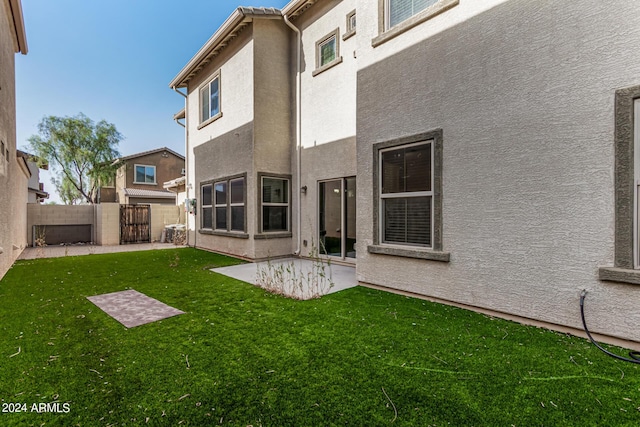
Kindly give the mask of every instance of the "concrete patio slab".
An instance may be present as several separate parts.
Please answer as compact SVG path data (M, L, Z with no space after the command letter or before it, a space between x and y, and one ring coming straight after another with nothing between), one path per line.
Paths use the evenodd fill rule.
M272 269L279 266L292 267L296 269L298 275L305 275L312 274L314 270L314 261L306 259L290 258L273 260L269 262L265 261L211 269L211 271L231 277L255 285L257 281L259 271L265 271L269 268L268 264L270 263ZM323 261L326 275L333 286L329 289L327 293L332 293L357 286L358 284L355 266L340 265L335 263L327 264L327 261Z

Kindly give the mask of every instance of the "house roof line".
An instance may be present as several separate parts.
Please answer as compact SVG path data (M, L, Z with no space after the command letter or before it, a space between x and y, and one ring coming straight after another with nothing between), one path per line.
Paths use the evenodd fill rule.
M116 159L114 163L121 161L129 160L134 158L141 157L147 155L152 154L163 151L166 151L184 160L185 158L184 156L166 147L162 147L162 148L155 149L147 151L126 156L121 157L117 159Z
M282 14L279 9L273 8L238 7L225 21L211 37L198 51L189 61L178 74L169 84L169 88L177 88L186 87L187 82L199 71L214 58L247 26L256 18L267 19L282 19Z
M20 52L25 55L28 53L28 49L21 3L21 0L4 0L9 14L9 23L13 28L14 50L16 53Z

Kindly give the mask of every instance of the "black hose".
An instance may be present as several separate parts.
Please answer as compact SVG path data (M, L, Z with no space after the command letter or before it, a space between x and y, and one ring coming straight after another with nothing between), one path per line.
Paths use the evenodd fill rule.
M610 356L619 360L633 363L640 364L640 351L630 351L629 354L630 358L623 357L610 352L602 347L594 340L587 327L585 319L584 310L584 302L587 292L586 290L583 290L580 297L580 307L583 326L586 333L591 342L600 350Z

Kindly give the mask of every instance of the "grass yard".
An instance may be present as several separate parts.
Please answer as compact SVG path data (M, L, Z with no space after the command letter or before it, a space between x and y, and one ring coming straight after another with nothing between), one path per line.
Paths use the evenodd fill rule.
M10 403L27 404L27 413L0 413L1 426L231 425L236 426L561 426L640 425L640 366L611 359L584 340L451 307L360 287L309 301L295 301L266 293L257 287L210 272L207 268L241 262L234 259L192 249L178 249L36 260L17 262L0 283L0 398L4 410L15 409ZM131 288L188 313L128 330L92 304L86 297ZM58 402L60 413L32 413L33 404Z

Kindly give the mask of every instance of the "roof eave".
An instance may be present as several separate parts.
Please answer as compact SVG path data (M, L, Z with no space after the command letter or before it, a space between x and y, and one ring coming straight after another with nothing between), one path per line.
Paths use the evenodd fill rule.
M17 54L19 52L25 55L28 53L28 49L25 28L22 9L21 0L5 0L10 14L9 18L10 18L14 31L14 50Z
M282 15L280 11L276 9L272 9L269 13L257 13L257 9L245 7L238 7L189 61L169 84L169 87L174 89L179 88L186 87L189 80L208 63L237 36L239 32L247 26L254 18L265 19L282 19Z

